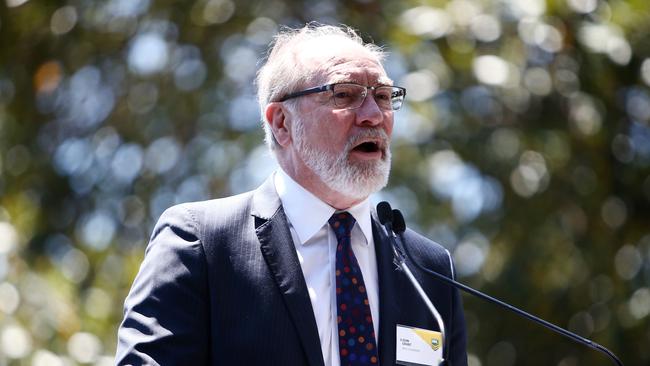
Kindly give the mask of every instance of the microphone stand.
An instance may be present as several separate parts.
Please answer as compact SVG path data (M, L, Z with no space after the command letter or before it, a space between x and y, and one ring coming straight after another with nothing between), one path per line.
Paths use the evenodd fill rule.
M440 361L439 366L449 365L445 360L444 356L447 349L445 327L443 320L441 316L419 283L406 263L404 255L398 246L395 239L396 238L392 224L393 219L392 216L393 212L387 202L381 202L377 207L378 216L381 224L385 226L390 240L394 258L393 263L405 274L409 281L415 289L422 300L437 323L441 334L441 344L443 357Z
M579 343L605 354L618 366L623 366L623 363L608 349L592 341L524 311L463 284L422 266L420 263L414 260L409 251L408 246L404 245L404 240L402 235L406 228L405 222L403 216L399 210L393 210L391 215L395 224L390 227L394 229L402 242L407 257L415 264L417 268L431 275L437 279L447 284L484 300L500 306L530 320Z

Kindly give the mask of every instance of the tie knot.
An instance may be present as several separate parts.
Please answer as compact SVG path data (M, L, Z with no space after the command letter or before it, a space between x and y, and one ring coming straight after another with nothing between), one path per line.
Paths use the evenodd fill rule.
M349 237L352 229L356 221L352 215L346 211L347 212L340 212L334 213L328 221L334 232L336 236L338 241L345 237Z

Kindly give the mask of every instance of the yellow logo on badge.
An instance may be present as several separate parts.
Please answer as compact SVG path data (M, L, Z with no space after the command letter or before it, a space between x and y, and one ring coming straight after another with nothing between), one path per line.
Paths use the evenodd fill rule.
M438 350L440 347L440 342L439 340L434 338L434 339L431 340L431 346L434 351Z
M441 333L429 330L417 328L413 328L413 331L430 346L435 351L439 350L441 346Z

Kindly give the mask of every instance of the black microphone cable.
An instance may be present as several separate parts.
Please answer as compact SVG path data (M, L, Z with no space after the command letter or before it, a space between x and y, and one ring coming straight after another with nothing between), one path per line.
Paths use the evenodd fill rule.
M623 366L623 364L614 353L605 347L586 338L580 336L556 325L513 306L479 291L422 266L419 262L414 259L404 241L403 234L406 229L406 225L403 216L399 210L395 209L392 212L392 228L396 234L400 239L407 258L420 270L431 275L437 279L447 284L484 300L500 306L560 334L586 346L605 354L618 366Z

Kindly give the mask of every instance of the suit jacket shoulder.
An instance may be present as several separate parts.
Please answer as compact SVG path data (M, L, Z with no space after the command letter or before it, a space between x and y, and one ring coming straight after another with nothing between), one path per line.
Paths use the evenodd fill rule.
M166 210L156 224L140 268L124 305L124 319L118 331L118 346L116 354L116 365L223 365L246 364L322 366L318 336L308 294L286 220L273 185L268 181L255 191L226 198L176 205Z
M168 227L179 230L181 232L193 235L197 237L212 233L216 230L228 231L234 222L238 222L239 226L245 217L250 215L251 207L251 199L255 191L251 191L237 195L223 198L201 201L184 203L173 206L165 210L160 217L152 233L152 239L156 237L162 230Z
M410 229L408 229L403 233L404 245L407 245L411 254L420 260L420 264L446 276L452 278L455 276L451 256L448 250L441 245L433 241Z

